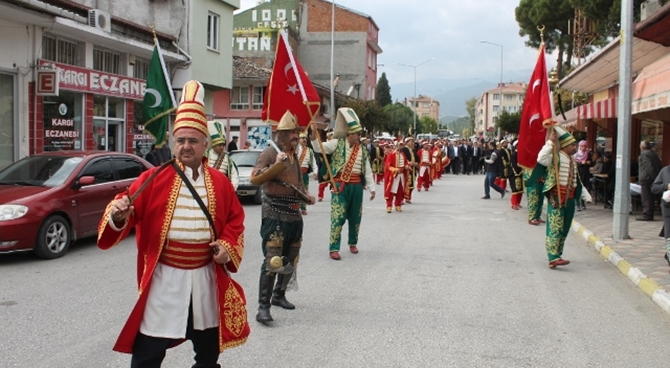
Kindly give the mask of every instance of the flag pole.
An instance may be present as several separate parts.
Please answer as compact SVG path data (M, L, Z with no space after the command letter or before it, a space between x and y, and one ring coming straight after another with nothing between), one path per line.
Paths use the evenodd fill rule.
M310 123L315 122L315 114L310 107L313 104L320 105L320 102L316 102L307 101L307 98L302 81L299 75L291 48L287 38L286 31L282 29L280 36L285 44L291 65L303 99L303 103L310 116ZM323 159L326 166L331 184L331 191L335 191L336 187L331 171L330 164L326 156L322 141L318 132L314 132L316 136Z
M560 180L559 173L560 173L559 150L560 143L558 135L556 142L551 143L558 143L553 145L553 160L555 173L557 192L558 202L560 207L562 203L561 196ZM540 49L544 51L544 34L545 26L543 25L541 26L537 26L537 28L540 33L541 40ZM552 133L556 133L554 126L558 123L552 120L551 130L548 129L547 134L549 137ZM553 98L550 98L550 102L552 106L552 115L553 113ZM546 58L545 54L541 56Z

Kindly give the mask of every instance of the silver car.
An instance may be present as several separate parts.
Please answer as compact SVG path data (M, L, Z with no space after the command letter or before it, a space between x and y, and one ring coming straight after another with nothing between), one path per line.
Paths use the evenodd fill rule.
M239 175L239 183L237 189L237 194L239 198L248 197L253 197L254 204L260 204L262 200L262 191L260 187L252 184L250 180L252 170L255 166L257 160L262 150L236 150L229 153L231 159L237 167Z

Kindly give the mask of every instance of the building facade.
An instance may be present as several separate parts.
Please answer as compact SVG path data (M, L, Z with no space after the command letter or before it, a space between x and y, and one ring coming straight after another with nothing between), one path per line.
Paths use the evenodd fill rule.
M162 48L169 75L178 98L181 86L189 79L199 79L206 87L206 106L211 114L212 91L232 87L232 56L226 42L232 35L232 28L223 25L232 23L233 11L239 7L239 0L137 2L133 0L96 1L97 8L91 8L88 1L42 0L17 0L0 3L0 46L4 52L0 54L0 169L28 155L50 150L93 149L129 152L144 156L154 139L143 131L141 111L149 64L154 46L152 27Z
M485 91L479 97L475 106L475 134L482 136L493 131L499 115L502 111L506 111L510 113L520 113L522 109L527 88L527 84L522 82L500 84L496 87Z
M330 101L330 56L332 3L321 0L273 0L260 3L256 6L234 15L232 50L235 60L233 87L229 90L222 90L214 93L214 119L223 123L226 128L228 141L236 135L242 144L248 139L254 148L265 148L257 138L266 134L263 130L267 125L261 118L265 90L273 65L279 32L286 29L292 50L321 97L321 114L317 119L322 120L330 116L328 109ZM373 99L376 92L377 55L382 51L378 45L378 28L371 17L335 4L335 49L334 70L339 74L335 89L335 107L348 98Z
M418 97L414 98L406 98L403 103L416 113L418 119L425 117L429 117L439 122L439 115L440 105L439 101L434 99L431 97L423 95L419 95Z

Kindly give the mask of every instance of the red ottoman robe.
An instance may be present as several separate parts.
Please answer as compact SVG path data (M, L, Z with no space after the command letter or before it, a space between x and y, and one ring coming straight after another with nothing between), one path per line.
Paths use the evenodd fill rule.
M98 248L109 249L126 237L132 228L136 226L136 240L138 251L137 272L139 292L138 300L120 334L114 347L115 352L132 353L135 338L139 330L150 289L152 276L166 241L182 180L172 167L168 167L157 175L133 203L134 211L123 230L115 231L108 223L112 205L111 201L100 222L98 230ZM229 180L219 171L207 166L204 158L204 173L208 196L207 205L216 227L216 237L229 253L231 260L223 266L213 261L216 275L219 317L219 352L245 343L250 331L247 319L246 300L242 287L229 276L229 272L236 273L242 260L244 248L244 211ZM143 173L129 189L129 193L135 193L139 187L157 168L153 168ZM115 198L120 198L126 193L122 193Z

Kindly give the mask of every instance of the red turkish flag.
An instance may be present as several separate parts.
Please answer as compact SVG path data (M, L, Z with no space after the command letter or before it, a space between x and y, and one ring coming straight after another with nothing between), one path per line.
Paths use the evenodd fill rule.
M305 127L314 119L320 108L320 99L314 87L301 66L295 58L290 48L286 32L282 31L278 36L276 53L273 70L266 89L262 114L262 120L271 122L275 127L288 109L296 117L298 126Z
M519 165L528 168L533 168L537 162L537 158L538 154L546 140L546 130L542 123L553 116L553 113L550 87L548 81L545 56L545 47L542 43L536 65L528 85L521 116L518 142L517 147L517 160Z

